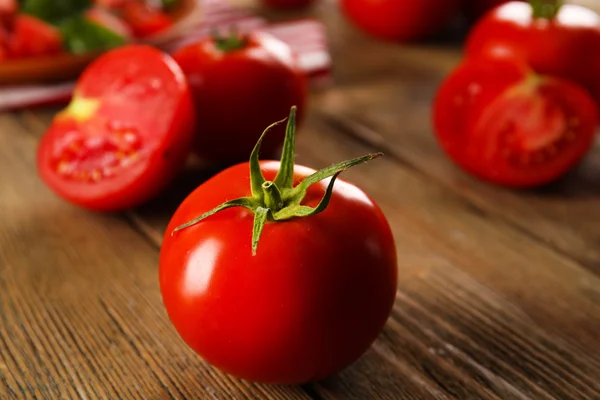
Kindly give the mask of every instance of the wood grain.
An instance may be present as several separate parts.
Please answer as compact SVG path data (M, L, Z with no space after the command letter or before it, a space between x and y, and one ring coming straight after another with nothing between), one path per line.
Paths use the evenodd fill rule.
M599 149L595 149L582 166L566 180L541 191L519 192L492 187L463 174L444 157L435 143L429 121L430 105L438 83L460 58L460 51L442 35L422 45L381 44L360 34L336 14L334 5L328 2L316 7L313 14L326 19L335 59L335 87L313 94L308 118L297 137L298 162L316 168L380 149L385 157L344 172L343 177L364 188L380 205L392 225L399 256L399 289L392 315L379 338L363 357L339 375L304 387L280 387L257 385L231 378L205 364L182 343L167 320L158 292L156 263L163 232L173 211L188 193L217 171L200 168L193 162L162 195L142 207L122 214L106 215L84 212L57 199L35 176L35 147L56 109L35 110L0 116L0 366L0 398L40 398L361 399L600 399L600 258Z

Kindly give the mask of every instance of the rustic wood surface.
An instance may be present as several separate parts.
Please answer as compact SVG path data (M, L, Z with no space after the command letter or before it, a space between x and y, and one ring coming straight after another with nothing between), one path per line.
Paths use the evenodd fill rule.
M300 387L258 385L234 379L207 365L183 344L168 321L158 291L157 262L162 232L179 201L213 172L190 167L163 195L135 211L109 215L86 212L57 198L37 179L34 149L56 109L29 110L0 115L0 399L245 399L600 399L600 146L566 179L538 191L512 191L487 185L462 173L444 157L432 136L429 116L432 97L442 79L461 57L454 33L418 45L402 46L381 43L360 34L341 19L333 5L322 4L309 13L327 21L335 65L335 85L313 92L309 117L298 136L298 162L315 168L375 150L383 151L386 157L343 174L375 197L392 224L399 255L399 289L393 313L381 336L361 359L338 376Z

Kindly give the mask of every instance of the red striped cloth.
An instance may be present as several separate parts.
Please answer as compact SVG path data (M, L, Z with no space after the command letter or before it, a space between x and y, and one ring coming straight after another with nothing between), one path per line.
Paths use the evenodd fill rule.
M232 5L228 0L197 0L203 2L203 17L201 22L198 26L165 47L166 51L171 52L180 47L206 37L215 29L220 32L229 31L233 25L240 32L260 31L270 33L288 44L297 55L302 69L310 78L314 84L330 83L331 58L328 49L327 35L323 25L319 20L307 19L296 20L274 23L269 23L264 19L253 14L249 11ZM4 111L55 103L63 103L69 101L74 85L73 81L59 84L45 85L8 86L0 87L0 111Z

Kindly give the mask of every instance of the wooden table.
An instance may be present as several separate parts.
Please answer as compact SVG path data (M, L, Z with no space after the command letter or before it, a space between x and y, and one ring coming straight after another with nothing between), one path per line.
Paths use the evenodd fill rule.
M441 153L432 136L430 113L432 95L447 72L459 61L460 49L442 42L408 46L385 44L366 38L350 27L329 4L315 8L314 13L327 21L335 64L335 86L313 92L309 118L298 137L298 162L315 168L380 149L386 156L364 167L353 168L343 174L374 196L393 225L399 256L399 290L391 318L377 341L361 359L338 376L301 387L264 386L234 379L208 366L183 344L168 321L161 302L157 279L157 259L162 233L175 206L208 175L197 170L186 171L166 193L146 206L121 214L96 214L79 209L54 196L36 177L35 146L56 109L25 111L0 116L0 398L47 399L184 399L361 399L600 399L600 150L598 146L578 169L560 182L538 191L513 191L487 185L462 173Z

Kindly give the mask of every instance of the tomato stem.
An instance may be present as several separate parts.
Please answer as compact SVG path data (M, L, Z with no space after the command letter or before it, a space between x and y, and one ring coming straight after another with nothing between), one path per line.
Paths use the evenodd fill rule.
M212 37L215 44L217 48L223 52L230 52L238 50L245 48L248 44L247 38L238 33L235 27L232 27L228 35L223 36L215 29L212 33Z
M529 4L531 5L533 12L533 17L536 19L544 19L551 20L555 18L565 1L559 0L529 0Z
M283 206L283 202L281 196L281 194L276 184L270 181L267 181L262 184L262 188L264 192L264 202L267 208L273 211L271 212L276 212L280 210Z
M250 181L252 196L231 200L224 203L196 218L175 228L171 234L195 225L214 214L229 207L243 207L253 212L254 216L252 239L252 255L256 254L261 234L267 221L278 222L300 217L307 217L319 214L326 209L332 196L334 184L339 174L352 167L380 157L383 153L376 153L367 155L335 164L315 172L302 180L297 186L293 188L294 176L295 140L295 122L296 108L294 105L290 110L279 171L274 181L266 181L260 167L259 158L260 146L265 135L270 129L285 120L279 121L267 127L258 140L250 156L249 166L250 170ZM319 204L314 208L301 204L305 197L309 187L328 178L331 179Z

